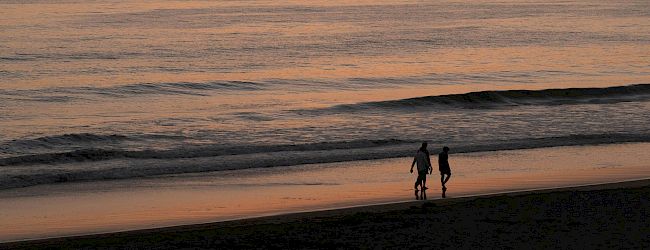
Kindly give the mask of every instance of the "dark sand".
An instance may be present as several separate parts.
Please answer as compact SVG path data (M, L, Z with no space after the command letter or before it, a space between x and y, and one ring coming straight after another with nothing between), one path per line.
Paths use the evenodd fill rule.
M202 248L528 248L628 248L641 249L650 247L650 179L620 183L491 195L486 196L412 202L303 213L235 221L105 234L9 243L0 245L0 248L123 248L154 249ZM430 192L429 197L437 194Z

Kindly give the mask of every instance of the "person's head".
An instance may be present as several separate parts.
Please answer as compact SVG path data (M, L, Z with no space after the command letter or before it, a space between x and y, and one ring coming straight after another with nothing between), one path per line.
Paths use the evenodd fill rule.
M444 146L443 149L444 152L448 152L450 149L446 146Z
M427 142L423 142L421 146L421 149L426 149L428 145Z

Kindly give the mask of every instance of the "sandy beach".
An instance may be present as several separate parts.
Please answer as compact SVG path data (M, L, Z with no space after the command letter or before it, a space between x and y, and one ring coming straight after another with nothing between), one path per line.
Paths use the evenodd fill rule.
M380 204L408 202L414 200L413 183L415 176L408 171L412 158L394 158L381 160L359 161L294 166L157 177L128 180L110 180L99 182L75 182L46 185L0 191L0 242L95 234L217 222ZM650 143L630 143L593 146L580 146L456 154L450 156L454 173L447 194L449 198L470 197L481 195L646 179L650 174L648 166ZM429 200L440 199L440 185L437 175L429 175Z
M0 192L3 248L85 248L143 248L147 249L178 248L382 248L407 247L448 248L489 247L518 248L530 246L542 248L641 248L649 244L649 229L646 217L650 187L647 163L647 142L590 146L577 146L461 154L451 155L455 175L446 199L439 199L438 181L431 175L427 201L414 201L412 186L413 176L408 173L409 158L400 158L255 170L154 178L126 181L74 183L5 190ZM49 204L44 210L38 204Z
M650 230L647 219L647 209L650 205L650 180L635 181L566 188L541 190L429 201L419 201L284 215L244 220L114 233L3 244L1 248L96 248L137 249L223 248L405 248L550 248L614 249L625 248L640 249L650 247Z

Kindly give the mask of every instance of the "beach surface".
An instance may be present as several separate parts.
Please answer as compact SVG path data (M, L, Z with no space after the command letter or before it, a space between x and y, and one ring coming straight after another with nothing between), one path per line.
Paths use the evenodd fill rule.
M96 182L64 183L6 190L0 191L0 240L5 242L128 231L215 222L238 221L245 219L382 204L391 207L415 200L413 189L414 175L409 173L410 158L389 159L255 169ZM650 175L650 142L591 146L579 146L458 154L450 155L453 172L447 193L449 198L472 197L483 195L647 179ZM439 181L437 175L430 175L428 200L440 199Z
M535 193L514 197L470 198L493 195L650 179L650 1L582 1L478 0L406 1L398 0L356 1L282 1L58 0L0 1L0 244L7 246L150 248L256 248L260 247L301 248L510 247L528 243L539 248L622 247L641 248L645 242L645 187L584 193ZM426 140L434 157L445 146L450 147L451 178L446 201L442 201L438 171L428 177L428 203L414 200L414 175L408 170L418 146Z
M650 180L635 181L565 188L530 191L429 201L418 201L293 214L235 221L164 228L116 233L1 244L0 248L116 248L121 249L238 248L404 248L525 248L619 249L624 248L640 249L650 247L650 227L647 220L650 203Z

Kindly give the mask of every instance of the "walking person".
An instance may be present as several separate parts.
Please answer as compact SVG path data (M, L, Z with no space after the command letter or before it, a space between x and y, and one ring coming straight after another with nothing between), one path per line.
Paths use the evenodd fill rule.
M440 153L438 159L440 175L441 175L442 193L442 197L446 199L446 191L447 189L445 184L448 182L451 176L451 172L450 167L448 160L448 153L450 149L446 146L443 147L443 152Z
M412 163L411 167L410 172L413 173L413 168L417 162L418 176L414 184L415 193L416 199L420 200L420 196L418 196L418 186L420 186L422 193L421 198L424 199L425 197L425 190L427 189L426 184L426 175L432 172L432 168L431 164L429 151L427 149L427 142L423 142L421 146L417 152Z

